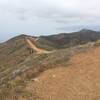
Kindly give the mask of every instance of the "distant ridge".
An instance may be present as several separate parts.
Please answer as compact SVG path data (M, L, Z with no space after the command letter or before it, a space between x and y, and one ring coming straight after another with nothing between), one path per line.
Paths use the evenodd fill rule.
M88 29L84 29L86 28L82 29L81 28L80 32L96 32L96 31Z
M64 48L73 46L83 44L89 42L95 41L99 39L100 39L100 32L95 31L88 29L83 29L77 32L67 33L61 33L52 35L42 36L38 36L40 37L33 36L22 34L11 39L6 42L7 43L14 41L13 42L18 39L25 39L27 37L31 38L31 40L33 40L37 39L37 41L35 41L35 45L38 45L36 46L47 50L51 50ZM2 45L1 43L0 45Z

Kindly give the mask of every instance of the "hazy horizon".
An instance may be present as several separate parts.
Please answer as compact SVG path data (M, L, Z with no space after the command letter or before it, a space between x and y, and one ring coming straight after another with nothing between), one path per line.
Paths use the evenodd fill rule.
M27 33L29 35L33 35L31 36L37 35L35 36L44 35L48 35L57 33L70 32L78 31L85 28L87 29L91 29L96 31L100 31L100 11L99 13L100 5L100 1L98 0L57 0L9 0L0 0L0 38L0 42L5 41L11 38L12 37L19 35L23 33Z

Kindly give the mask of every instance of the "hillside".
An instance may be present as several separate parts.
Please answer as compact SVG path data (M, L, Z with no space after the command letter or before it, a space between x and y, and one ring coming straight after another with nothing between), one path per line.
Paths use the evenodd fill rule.
M76 64L73 64L74 59L71 63L70 61L77 55L82 54L87 55L88 50L89 51L91 56L90 59L93 56L99 55L98 51L95 55L91 55L95 50L99 51L99 47L100 43L98 39L100 39L100 33L95 31L87 30L85 29L78 32L71 33L69 34L65 33L47 36L33 37L35 36L22 35L15 37L5 42L0 44L0 99L3 100L31 100L31 99L28 98L33 98L32 100L37 100L36 98L37 98L39 94L34 93L34 95L33 96L33 92L27 90L25 87L29 88L30 87L27 87L28 82L30 84L36 84L31 82L35 81L34 78L39 77L41 78L42 73L46 73L43 71L47 71L47 73L49 73L49 70L51 71L50 73L52 73L52 70L58 70L57 73L59 72L59 69L64 70L67 74L67 66L69 69L69 66L77 66L77 63L81 63L76 61L78 59L75 59ZM83 59L82 57L79 59L85 60L84 62L84 64L86 60L88 63L88 59L87 57L83 56ZM66 67L66 70L62 68L60 67ZM20 99L18 98L23 98L23 94L24 95L24 99ZM98 59L98 56L96 59L96 57L92 60ZM89 60L90 61L89 63L94 63ZM33 86L32 89L34 89L34 86L32 85ZM44 74L43 78L46 75ZM39 86L41 88L40 83ZM44 99L42 100L46 100L48 99ZM55 76L56 75L52 76L55 77ZM58 81L57 79L56 83ZM35 85L38 86L38 84ZM85 59L86 58L87 58L87 60ZM52 99L55 100L57 99ZM47 75L48 78L48 74Z
M100 32L93 31L91 30L83 29L77 32L69 33L62 33L54 35L46 36L42 37L44 38L54 43L55 43L57 48L62 48L71 47L77 45L84 44L88 42L92 42L97 40L100 39Z
M11 72L15 67L16 69L16 65L24 61L26 58L27 57L29 56L29 52L28 52L26 43L24 37L26 36L21 35L23 36L19 36L8 41L4 43L0 46L0 78L3 78L3 76L7 76L8 73L12 73Z
M38 81L32 82L29 83L26 88L27 90L32 92L35 90L39 98L38 100L73 100L99 100L100 98L100 47L97 48L93 48L90 50L86 52L79 53L78 55L74 55L69 62L71 64L66 67L67 66L62 66L58 68L48 70L44 72L38 77L37 78Z
M99 68L100 64L99 61L100 53L99 55L100 47L100 46L95 46L97 45L92 46L88 44L84 45L78 46L72 48L60 50L56 51L52 53L39 55L36 54L36 55L33 54L26 59L23 63L19 64L20 68L18 68L20 71L20 73L16 73L16 78L12 80L8 81L6 87L3 87L3 91L0 94L0 98L2 98L1 100L47 100L61 100L63 97L63 100L66 100L66 98L69 100L71 99L82 100L85 98L89 100L93 99L94 100L99 98ZM24 71L22 70L25 69ZM59 97L58 95L59 93Z

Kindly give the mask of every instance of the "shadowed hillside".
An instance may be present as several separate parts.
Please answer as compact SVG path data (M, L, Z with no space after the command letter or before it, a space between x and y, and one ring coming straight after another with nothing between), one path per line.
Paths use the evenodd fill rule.
M64 48L73 46L81 44L86 44L84 43L95 41L99 39L100 37L100 32L93 31L91 30L84 29L77 32L69 33L65 34L67 33L62 33L54 35L46 36L42 37L56 44L56 47L60 48Z

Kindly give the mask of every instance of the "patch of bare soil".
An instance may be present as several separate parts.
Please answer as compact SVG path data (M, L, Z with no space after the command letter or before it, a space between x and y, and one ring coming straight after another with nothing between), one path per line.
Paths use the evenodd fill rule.
M30 48L34 49L32 50L37 52L37 54L48 53L48 51L37 47L36 46L34 43L32 43L30 39L26 39L26 40L30 47Z
M81 53L72 57L71 61L70 59L71 66L66 67L62 67L49 70L48 70L43 73L32 82L26 87L27 90L32 92L35 91L39 97L39 99L37 100L100 100L100 47L97 48L92 50L84 53Z

